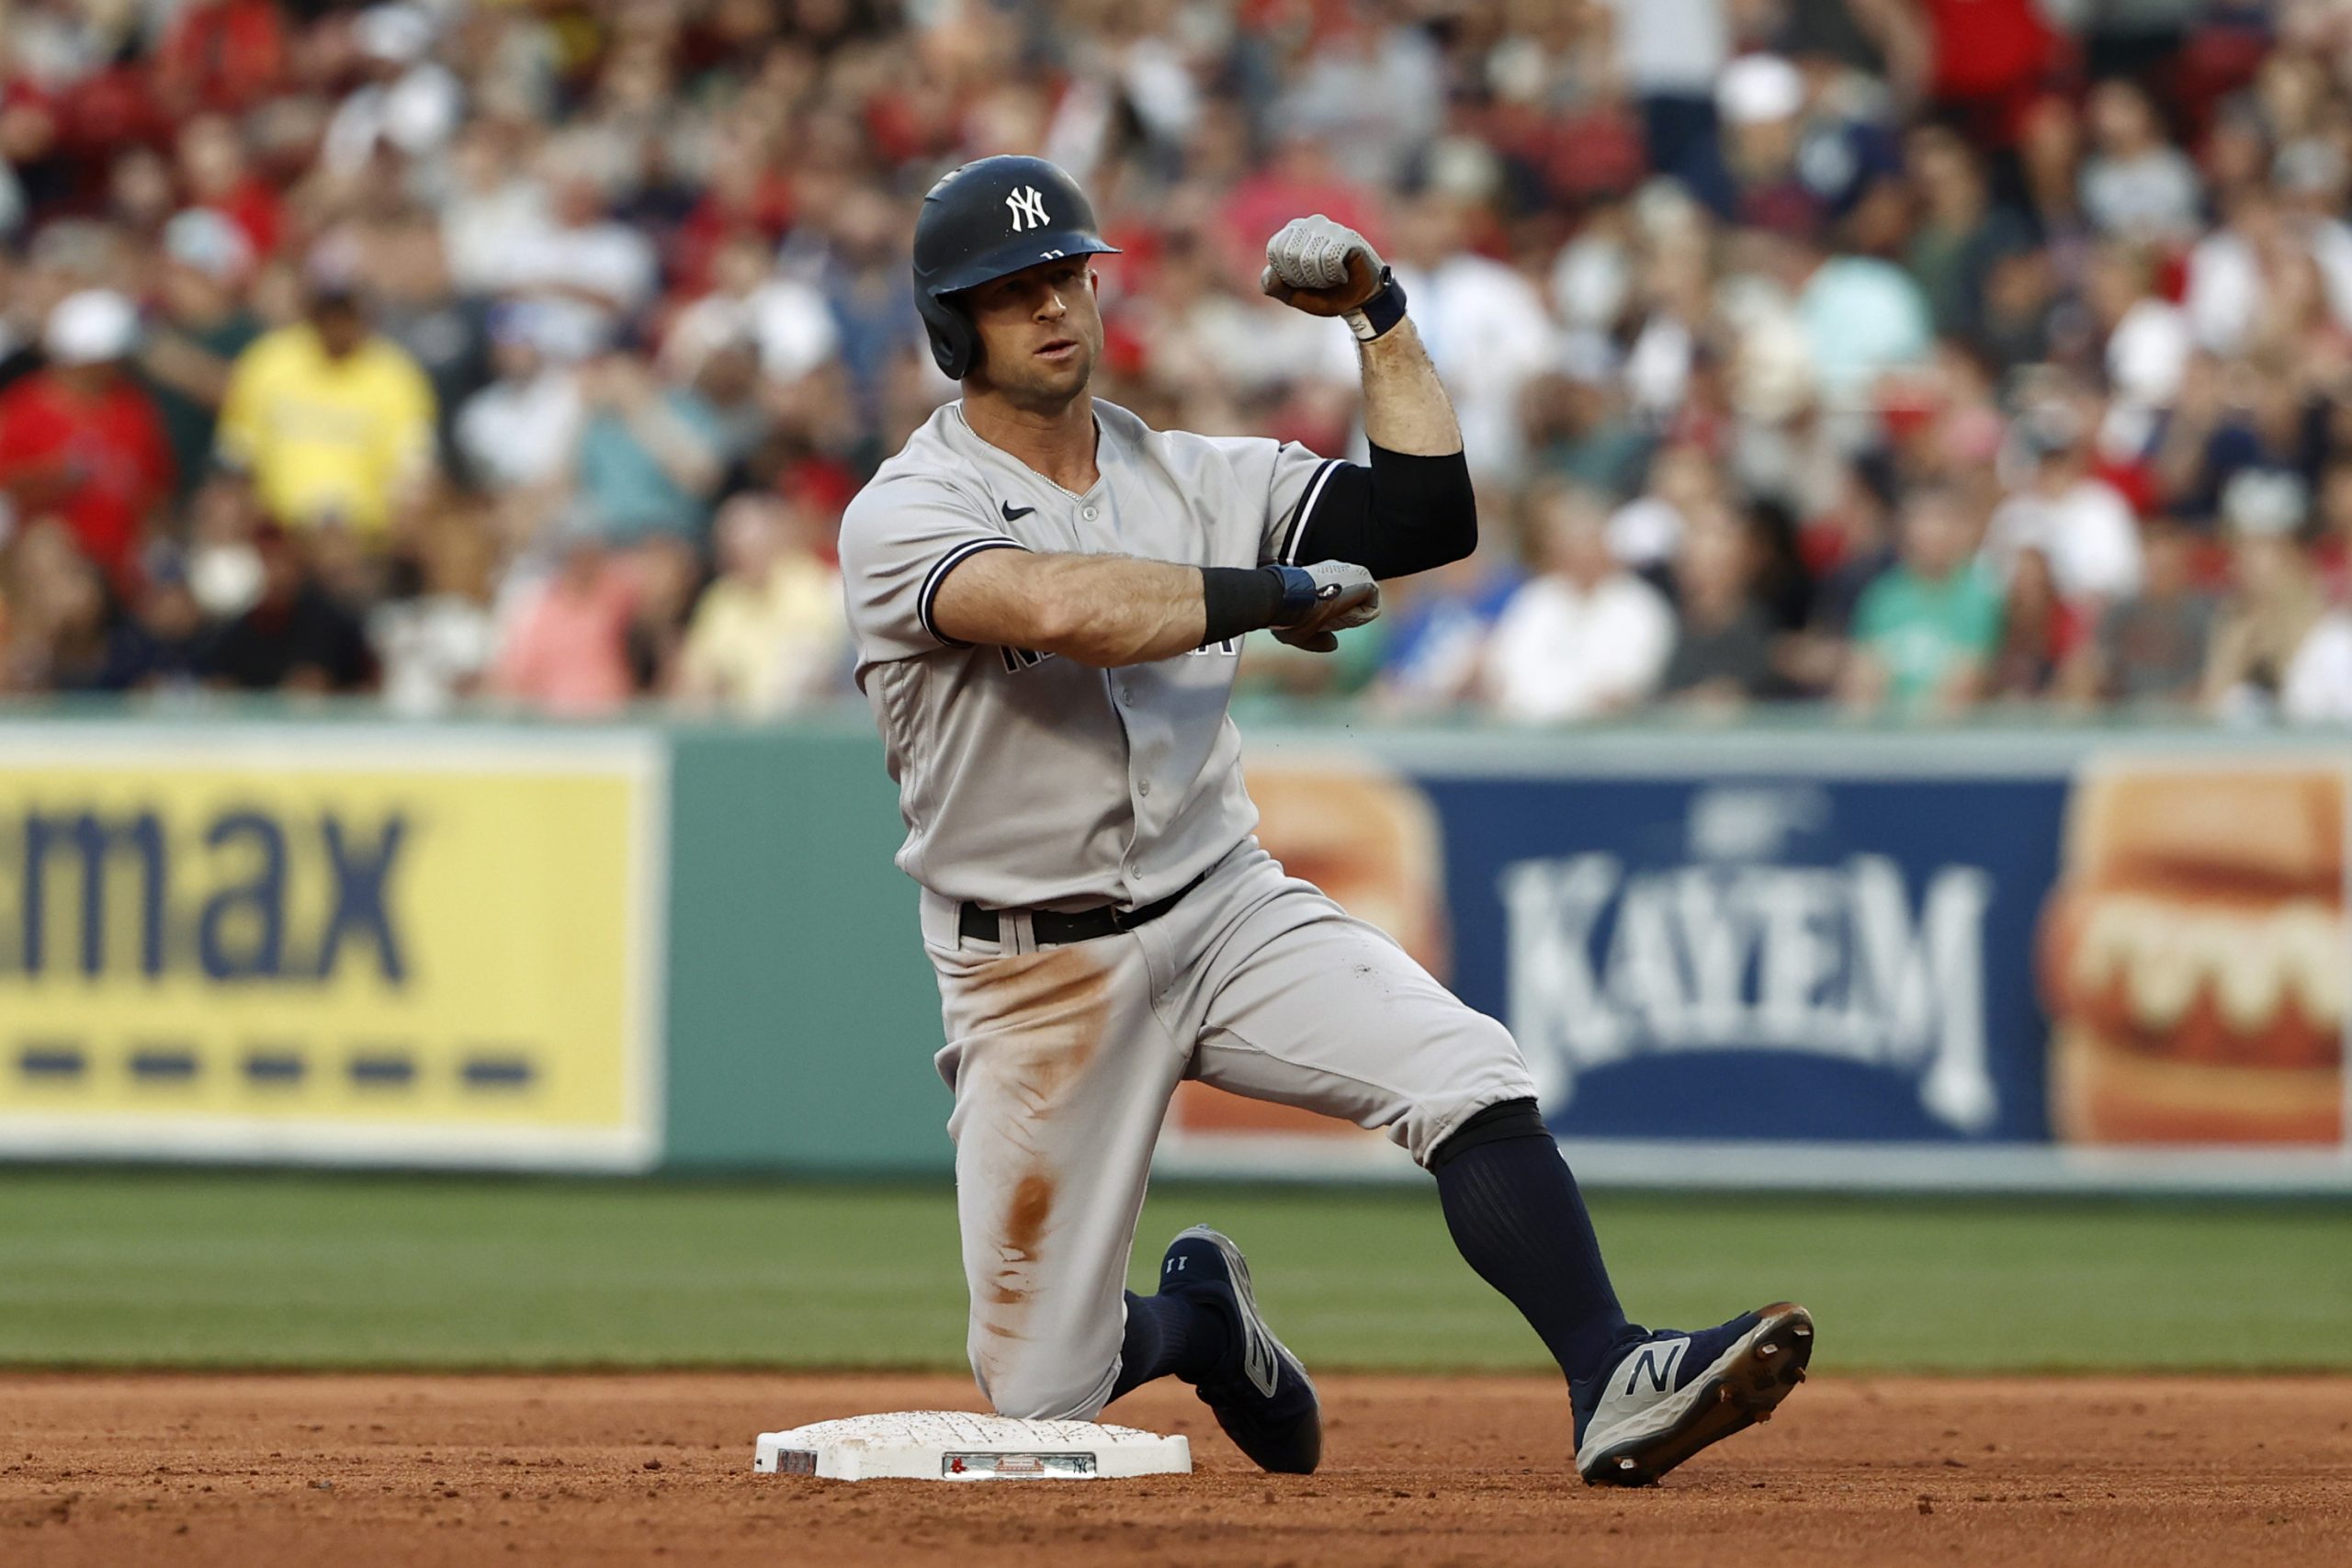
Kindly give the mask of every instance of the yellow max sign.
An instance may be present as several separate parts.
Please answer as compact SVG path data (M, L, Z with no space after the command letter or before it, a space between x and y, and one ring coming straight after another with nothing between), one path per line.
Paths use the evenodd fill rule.
M38 726L0 728L0 1153L642 1168L659 1153L657 882L662 757L651 739L621 735L477 738L465 732L271 728L155 732Z

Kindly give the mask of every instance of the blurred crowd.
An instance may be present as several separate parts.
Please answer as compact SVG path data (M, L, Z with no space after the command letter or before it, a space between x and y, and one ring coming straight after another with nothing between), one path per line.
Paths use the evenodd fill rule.
M1258 297L1264 239L1290 217L1320 211L1364 231L1394 265L1461 415L1486 526L1474 558L1391 592L1388 615L1321 659L1253 638L1243 678L1257 692L1546 724L1637 709L1810 699L1927 716L1993 703L2352 719L2352 6L2315 0L0 0L0 693L222 690L373 694L401 713L483 701L578 716L648 700L759 716L841 696L850 660L832 538L845 500L953 389L932 367L905 260L918 198L946 167L991 152L1041 152L1087 185L1118 254L1101 261L1108 344L1097 389L1157 424L1363 452L1349 335Z

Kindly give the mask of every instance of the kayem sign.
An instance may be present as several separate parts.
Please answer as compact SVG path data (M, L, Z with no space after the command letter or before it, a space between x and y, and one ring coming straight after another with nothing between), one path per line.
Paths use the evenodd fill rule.
M1528 1056L1549 1120L1580 1168L1622 1180L1950 1186L2352 1188L2345 1063L2352 951L2346 913L2347 764L2317 747L2199 749L2043 737L2004 747L1973 736L1480 737L1408 747L1375 735L1344 752L1261 746L1250 760L1267 848L1399 938L1472 1005L1506 1021ZM1168 1166L1192 1170L1371 1171L1394 1159L1369 1138L1218 1101L1189 1086L1172 1124Z
M642 1168L659 1154L659 1019L660 750L622 735L503 740L442 730L378 741L333 730L52 732L0 758L0 1153Z

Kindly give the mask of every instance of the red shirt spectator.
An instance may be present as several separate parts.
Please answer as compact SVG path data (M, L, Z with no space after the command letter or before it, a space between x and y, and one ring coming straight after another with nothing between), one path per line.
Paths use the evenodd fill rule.
M178 115L199 110L239 114L266 96L285 74L288 51L285 28L275 0L195 0L180 10L156 52L153 74L159 96Z
M2043 19L2033 0L1882 0L1882 4L1913 6L1924 34L1929 76L1928 90L1946 116L1960 122L1970 139L1984 145L2005 147L2014 142L2026 113L2063 59L2061 40Z
M107 291L92 290L71 296L51 312L43 338L49 366L0 392L0 483L22 512L42 512L63 519L85 554L125 588L133 581L138 548L147 517L170 493L175 469L163 424L146 393L119 368L136 336L136 317L127 300Z

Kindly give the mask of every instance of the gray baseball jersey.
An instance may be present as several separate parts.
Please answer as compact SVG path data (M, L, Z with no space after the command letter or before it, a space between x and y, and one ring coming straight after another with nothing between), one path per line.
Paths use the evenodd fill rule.
M1074 496L976 435L954 403L935 413L849 507L840 549L863 686L880 727L909 832L898 863L922 884L921 929L941 990L946 1043L935 1061L953 1091L958 1211L971 1310L967 1347L981 1390L1001 1415L1092 1418L1116 1384L1124 1321L1121 1295L1154 1145L1174 1088L1184 1077L1381 1128L1420 1160L1482 1107L1535 1092L1509 1032L1453 998L1386 936L1284 872L1258 843L1227 706L1237 662L1232 645L1108 671L1020 649L962 646L940 634L931 611L946 574L982 550L1112 553L1208 567L1293 560L1332 466L1295 446L1151 431L1127 411L1097 401L1099 483ZM1191 887L1160 919L1085 942L1039 948L1029 909L1149 904ZM965 899L1001 911L993 940L966 935L958 910Z
M1108 671L1023 650L958 646L933 626L931 607L948 572L976 554L997 547L1125 556L1201 566L1250 567L1288 558L1329 463L1292 443L1154 432L1128 411L1097 400L1099 481L1082 496L1070 493L973 433L957 401L939 409L847 508L840 545L850 617L859 646L856 677L879 723L909 832L897 863L928 889L991 907L1141 906L1185 886L1250 834L1257 818L1240 782L1238 737L1227 716L1238 643L1217 644L1192 655Z

